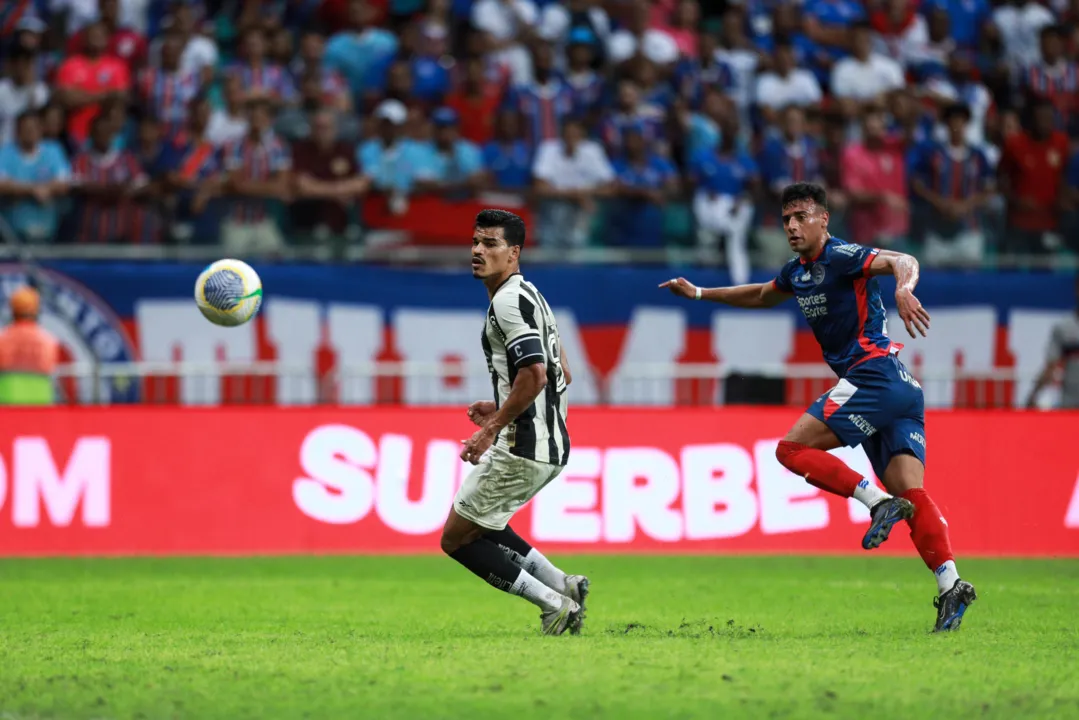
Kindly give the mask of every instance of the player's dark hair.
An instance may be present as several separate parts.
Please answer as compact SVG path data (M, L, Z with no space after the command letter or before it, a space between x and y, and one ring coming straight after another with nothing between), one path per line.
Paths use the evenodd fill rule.
M787 186L783 189L781 197L781 207L787 207L789 204L805 200L810 200L823 210L827 210L827 193L824 187L815 183L799 182Z
M970 108L964 103L952 103L945 108L942 114L942 121L947 122L956 117L962 117L965 121L970 122L972 115Z
M517 214L501 209L483 209L476 217L474 225L478 228L503 228L505 240L509 246L515 246L523 247L526 236L526 230L524 222Z

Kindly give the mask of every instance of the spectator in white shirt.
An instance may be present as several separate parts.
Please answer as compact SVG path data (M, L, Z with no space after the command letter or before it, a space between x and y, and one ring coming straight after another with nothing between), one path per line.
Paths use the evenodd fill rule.
M783 38L776 41L775 50L774 71L762 74L757 80L756 93L756 101L760 108L762 117L768 125L777 124L779 112L785 107L794 106L806 109L818 106L822 98L822 92L819 84L813 73L806 69L797 67L794 49L789 40Z
M515 84L523 84L531 81L531 59L525 45L532 36L539 17L539 12L535 4L530 0L478 0L472 7L471 18L472 26L487 33L490 39L489 48L492 52L492 59L499 64L508 68Z
M727 67L730 72L732 83L729 93L739 109L741 122L748 127L750 118L748 113L750 105L753 101L754 83L761 56L746 33L745 11L739 5L729 5L724 13L720 45L714 56L719 64Z
M225 77L223 83L223 97L225 105L224 109L215 109L211 115L206 134L207 139L216 147L221 147L230 142L242 139L248 132L248 119L243 107L243 99L244 93L239 74L230 74Z
M879 103L885 94L905 86L905 77L901 66L894 59L872 52L873 39L870 25L863 23L854 26L852 34L852 55L837 62L833 68L830 85L832 94L840 100L844 112L849 118L859 117L862 105Z
M0 79L0 147L12 141L17 117L25 111L43 109L49 98L49 87L35 77L36 53L17 47L8 57L10 76Z
M1009 0L993 10L992 23L1000 34L1006 60L1014 73L1040 61L1040 33L1043 28L1056 22L1053 14L1050 10L1034 0Z
M614 64L620 64L636 55L641 54L656 65L665 68L676 62L680 56L680 51L674 38L664 31L649 27L651 8L650 0L633 0L627 27L618 31L612 35L608 44L608 53L610 61Z
M587 139L582 122L575 117L564 121L561 138L543 142L538 148L533 167L534 191L538 201L537 232L540 242L549 247L583 247L587 242L599 198L610 193L615 175L601 144Z

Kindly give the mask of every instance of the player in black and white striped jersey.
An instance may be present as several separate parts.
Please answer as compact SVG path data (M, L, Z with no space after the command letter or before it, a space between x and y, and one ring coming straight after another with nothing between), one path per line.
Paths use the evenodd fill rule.
M472 275L484 282L491 300L481 338L496 400L474 402L468 409L469 418L480 428L465 444L460 457L476 465L459 490L442 533L441 547L448 555L496 588L524 597L540 608L544 634L579 633L590 582L582 575L565 575L507 524L514 514L559 474L569 459L570 441L566 420L567 408L566 390L572 378L563 352L554 315L540 292L520 274L519 262L525 239L525 225L519 216L504 210L484 210L477 216L473 233Z

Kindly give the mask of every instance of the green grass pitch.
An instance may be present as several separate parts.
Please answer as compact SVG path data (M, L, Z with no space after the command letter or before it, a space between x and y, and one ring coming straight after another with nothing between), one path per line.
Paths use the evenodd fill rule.
M960 561L960 570L981 595L957 635L932 635L934 581L916 558L626 557L557 557L564 571L589 573L594 587L582 636L541 637L537 611L525 601L497 592L444 557L364 557L0 560L0 719L43 718L747 718L1079 718L1079 561Z

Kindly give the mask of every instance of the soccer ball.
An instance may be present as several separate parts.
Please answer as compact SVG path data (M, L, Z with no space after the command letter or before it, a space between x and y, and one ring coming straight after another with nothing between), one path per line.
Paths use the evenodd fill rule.
M259 310L262 302L262 287L260 278L250 266L242 261L234 259L224 259L213 263L204 269L196 281L194 296L199 309L205 317L215 324L223 326L237 326L245 323L255 316Z

